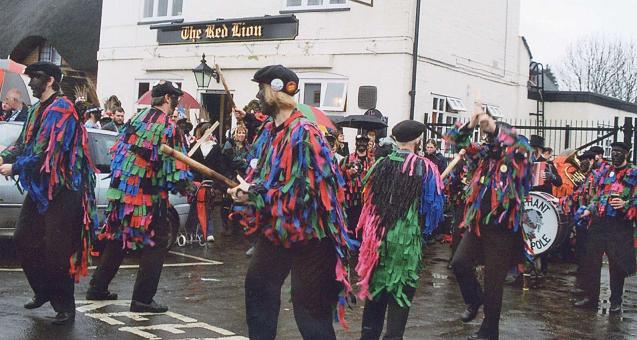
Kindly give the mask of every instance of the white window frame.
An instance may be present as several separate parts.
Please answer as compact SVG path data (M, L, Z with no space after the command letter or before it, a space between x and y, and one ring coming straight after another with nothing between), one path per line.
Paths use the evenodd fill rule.
M304 95L305 85L309 83L312 84L321 84L321 93L319 109L325 111L344 112L347 99L348 85L348 80L346 77L338 75L322 73L299 73L299 92L295 95L295 99L300 103L304 103ZM328 84L343 84L342 101L341 105L337 106L324 106L324 102Z
M142 0L141 2L140 15L140 22L145 22L161 20L167 20L178 19L183 17L183 13L184 1L182 3L182 15L172 15L173 0L167 0L167 16L158 16L159 0L153 0L153 12L152 16L148 17L144 17L144 8L145 0Z
M289 6L287 3L288 0L282 0L283 10L290 11L318 10L341 9L349 9L350 7L349 0L345 0L345 4L330 4L330 0L323 0L323 4L319 5L308 5L309 0L301 0L301 5L295 6Z
M38 51L38 60L41 61L45 61L53 63L59 66L63 65L62 64L62 58L58 51L55 48L49 41L44 41L40 46L39 50ZM48 59L42 59L42 55L45 50L48 52Z
M504 118L504 115L501 110L499 106L489 104L485 104L484 106L484 110L493 117L500 119Z
M462 100L458 98L452 97L447 97L447 112L456 113L461 112L465 112L467 111Z

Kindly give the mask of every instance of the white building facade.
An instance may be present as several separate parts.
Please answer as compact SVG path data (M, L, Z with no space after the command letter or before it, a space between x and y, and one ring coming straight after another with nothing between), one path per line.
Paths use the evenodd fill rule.
M241 107L254 98L258 88L250 80L257 69L270 64L282 64L294 70L301 79L298 101L318 107L335 116L364 113L358 106L359 86L375 86L377 90L377 109L388 117L390 126L410 117L414 39L419 39L418 48L414 120L434 122L449 122L472 111L476 99L506 117L528 117L527 83L530 54L519 34L520 0L422 0L419 33L415 34L416 0L385 1L321 0L233 0L110 0L103 3L98 63L98 93L102 99L117 94L129 116L137 109L136 100L160 78L173 81L206 105L213 119L223 111L223 86L213 80L207 89L198 89L191 69L200 63L201 55L205 54L209 65L219 64L237 104ZM298 21L298 32L276 40L263 39L265 35L273 34L271 23L282 16ZM194 39L179 39L181 33L190 38L189 31L179 31L170 38L174 44L158 43L161 29L156 27L204 27ZM262 27L243 32L242 41L231 41L233 24L245 22L244 18L262 18L264 23ZM224 22L229 30L224 38L222 31L206 31L206 26L223 27Z

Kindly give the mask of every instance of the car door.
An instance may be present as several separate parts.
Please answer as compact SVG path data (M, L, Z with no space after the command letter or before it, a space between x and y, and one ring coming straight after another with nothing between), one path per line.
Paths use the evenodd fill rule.
M24 198L24 194L19 191L15 179L0 176L0 237L11 237L15 228ZM12 123L0 122L0 152L8 146L12 144L18 138L23 125L19 123Z
M95 191L98 214L101 222L104 218L104 211L108 204L106 197L106 193L110 184L110 170L111 156L109 152L112 147L115 143L117 138L117 133L109 131L90 129L88 129L89 149L93 163L100 172L96 175L96 184Z

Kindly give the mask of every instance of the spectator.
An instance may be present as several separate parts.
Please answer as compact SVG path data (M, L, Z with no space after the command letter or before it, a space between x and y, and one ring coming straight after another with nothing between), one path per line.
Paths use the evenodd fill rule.
M104 130L108 130L116 132L120 132L124 125L124 117L125 113L123 108L119 107L115 107L113 111L113 117L112 121L104 125L103 125L102 129Z
M447 161L442 153L439 152L437 143L434 139L430 139L426 141L425 150L425 157L429 159L438 167L439 173L443 173L447 166Z
M344 134L342 130L339 129L336 136L336 146L337 148L336 153L338 153L341 157L345 157L349 156L349 149L348 144L345 140Z
M85 120L85 124L84 122L86 128L98 129L102 128L101 127L100 121L102 109L96 106L92 106L94 107L89 107L84 113Z
M22 122L26 121L28 113L28 109L27 105L22 101L22 95L17 89L13 88L8 90L3 103L2 108L5 112L4 121L18 121Z

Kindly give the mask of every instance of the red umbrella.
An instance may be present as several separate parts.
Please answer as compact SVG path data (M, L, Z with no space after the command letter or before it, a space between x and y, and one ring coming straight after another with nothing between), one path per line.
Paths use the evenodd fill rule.
M189 109L199 109L202 107L193 96L188 93L184 91L184 95L180 98L178 106ZM152 100L151 89L143 95L138 99L137 104L142 105L151 105L151 98Z

